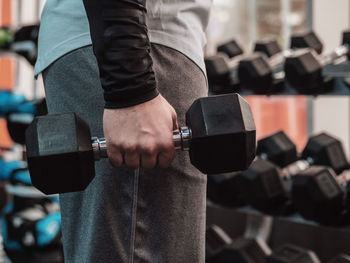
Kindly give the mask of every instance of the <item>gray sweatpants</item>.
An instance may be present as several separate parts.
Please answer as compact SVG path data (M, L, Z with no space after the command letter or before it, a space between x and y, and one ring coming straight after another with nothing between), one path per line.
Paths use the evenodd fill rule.
M204 262L206 177L190 164L188 153L178 151L171 167L167 169L155 169L151 171L140 171L139 175L133 171L125 168L112 168L107 159L96 162L96 176L84 192L64 194L60 195L61 205L65 263L79 263L140 262L189 263ZM103 136L102 120L104 103L102 90L99 80L97 64L90 45L74 51L62 57L49 67L43 74L49 114L69 112L75 112L89 123L93 136ZM206 80L201 70L189 59L175 50L159 45L152 45L152 54L157 82L161 93L177 111L180 126L185 124L185 112L196 98L207 95Z

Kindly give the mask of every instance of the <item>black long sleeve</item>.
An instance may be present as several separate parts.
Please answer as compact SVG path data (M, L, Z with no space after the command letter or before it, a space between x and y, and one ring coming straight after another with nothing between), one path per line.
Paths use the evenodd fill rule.
M94 54L96 56L99 68L101 83L104 90L105 108L121 108L136 105L152 99L158 95L154 73L152 67L153 62L150 53L150 43L147 32L146 19L146 5L145 0L83 0L89 22Z

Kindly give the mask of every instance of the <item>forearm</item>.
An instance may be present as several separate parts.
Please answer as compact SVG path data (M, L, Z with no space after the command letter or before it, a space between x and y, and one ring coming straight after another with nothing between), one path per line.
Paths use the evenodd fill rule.
M136 105L152 99L158 95L154 73L152 67L152 59L150 55L150 44L147 32L146 19L146 5L145 0L83 0L88 17L93 48L99 67L101 83L104 90L105 108L121 108Z

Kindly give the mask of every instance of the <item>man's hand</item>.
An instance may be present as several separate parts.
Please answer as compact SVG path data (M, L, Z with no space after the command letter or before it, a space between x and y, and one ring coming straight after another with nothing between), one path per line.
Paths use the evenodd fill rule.
M173 142L173 130L177 129L177 118L176 113L172 106L159 94L156 98L138 105L130 107L118 109L105 109L103 119L104 134L107 141L107 149L109 160L113 166L118 167L125 163L128 168L135 169L141 167L145 169L151 169L157 166L164 168L169 167L175 155L175 150Z

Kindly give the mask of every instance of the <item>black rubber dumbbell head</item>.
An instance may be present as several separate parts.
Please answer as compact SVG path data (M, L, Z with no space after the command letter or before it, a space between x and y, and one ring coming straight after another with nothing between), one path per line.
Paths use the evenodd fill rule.
M241 185L240 181L241 172L232 172L234 173L229 173L209 175L207 179L207 198L213 202L220 205L233 208L242 206L246 203L243 196L244 194L244 190Z
M289 197L287 193L287 189L279 172L279 169L272 163L266 160L259 158L257 158L247 170L243 171L240 177L242 186L245 191L245 197L248 203L253 207L258 210L268 214L282 214L287 212Z
M265 55L261 54L255 54L246 57L240 61L238 69L238 76L241 84L244 88L252 90L258 94L267 94L271 90L273 83L272 69L269 64Z
M342 172L347 169L348 169L349 165L341 142L336 138L326 133L321 133L310 138L302 153L302 158L307 159L312 158L312 164L319 165L325 165L330 167L338 174Z
M286 79L299 93L304 94L317 94L322 92L324 88L324 80L322 74L322 66L314 55L311 51L306 49L302 49L294 52L290 55L286 57L284 69L286 75Z
M307 219L316 221L323 224L332 225L337 225L342 223L344 206L343 204L344 196L343 190L338 183L335 177L336 176L330 168L323 166L311 166L311 167L301 172L297 175L293 177L292 197L295 207L302 216Z
M252 113L249 105L242 97L237 94L224 95L203 98L195 101L186 113L186 123L192 132L192 138L190 144L190 155L191 163L201 171L206 174L223 173L243 170L247 169L255 157L256 143L256 130Z
M306 48L310 48L314 50L319 54L321 54L323 49L323 45L319 37L313 31L309 31L307 32L299 32L292 35L291 40L291 48L294 49Z
M236 40L232 40L228 42L219 46L218 45L217 51L220 52L224 53L230 58L236 57L237 56L243 54L243 50L237 42Z
M205 58L206 71L207 71L208 78L209 84L214 85L229 85L230 83L230 70L226 61L224 57L219 55L209 57ZM215 90L213 90L213 92L218 92Z
M94 157L92 147L90 130L88 124L80 118L74 112L69 114L49 115L35 118L33 122L27 130L26 135L27 153L28 165L33 185L46 194L56 193L58 188L60 193L80 191L84 189L91 182L94 177Z
M259 140L257 146L257 155L263 155L272 162L277 165L281 167L287 166L287 165L297 161L297 153L296 146L288 136L282 131L279 131L275 133Z
M255 43L254 52L260 52L264 53L267 57L271 57L281 52L282 52L282 50L277 41L273 39L268 39L264 40L258 41Z

